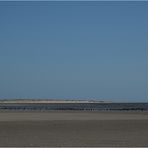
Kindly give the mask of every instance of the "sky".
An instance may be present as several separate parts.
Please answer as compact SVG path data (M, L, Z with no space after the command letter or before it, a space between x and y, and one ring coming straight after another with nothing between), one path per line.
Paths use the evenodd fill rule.
M148 102L148 2L129 2L131 1L121 2L118 1L110 2L93 1L81 2L76 1L54 2L1 2L0 3L0 99L11 98L43 98L72 99L88 99L111 100L115 102Z

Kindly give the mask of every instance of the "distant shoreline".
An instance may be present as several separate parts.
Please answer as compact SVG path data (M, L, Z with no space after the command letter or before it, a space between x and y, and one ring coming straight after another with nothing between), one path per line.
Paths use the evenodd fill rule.
M98 100L66 100L68 99L64 100L60 100L56 99L58 100L54 99L2 99L1 98L0 103L112 103L112 101L108 101Z

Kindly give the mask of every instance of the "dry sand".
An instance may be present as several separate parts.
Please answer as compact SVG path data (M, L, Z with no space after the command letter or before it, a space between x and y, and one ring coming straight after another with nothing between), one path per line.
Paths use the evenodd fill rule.
M0 112L0 146L63 146L67 147L74 146L87 146L91 147L96 146L111 146L115 147L124 146L135 146L133 147L140 146L148 146L148 113L144 113L116 112L93 112L75 111L71 112L63 111L51 111L49 112Z

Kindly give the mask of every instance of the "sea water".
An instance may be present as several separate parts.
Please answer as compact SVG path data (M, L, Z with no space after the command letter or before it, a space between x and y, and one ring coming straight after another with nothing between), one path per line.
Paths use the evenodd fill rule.
M21 103L16 104L14 103L1 103L0 106L0 110L83 110L100 111L148 111L148 103L27 103L29 104Z

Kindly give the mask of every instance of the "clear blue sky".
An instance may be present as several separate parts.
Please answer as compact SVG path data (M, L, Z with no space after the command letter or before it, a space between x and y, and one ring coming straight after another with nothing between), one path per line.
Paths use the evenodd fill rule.
M148 2L0 2L0 98L67 98L78 98L82 99L87 98L92 98L117 101L148 101Z

